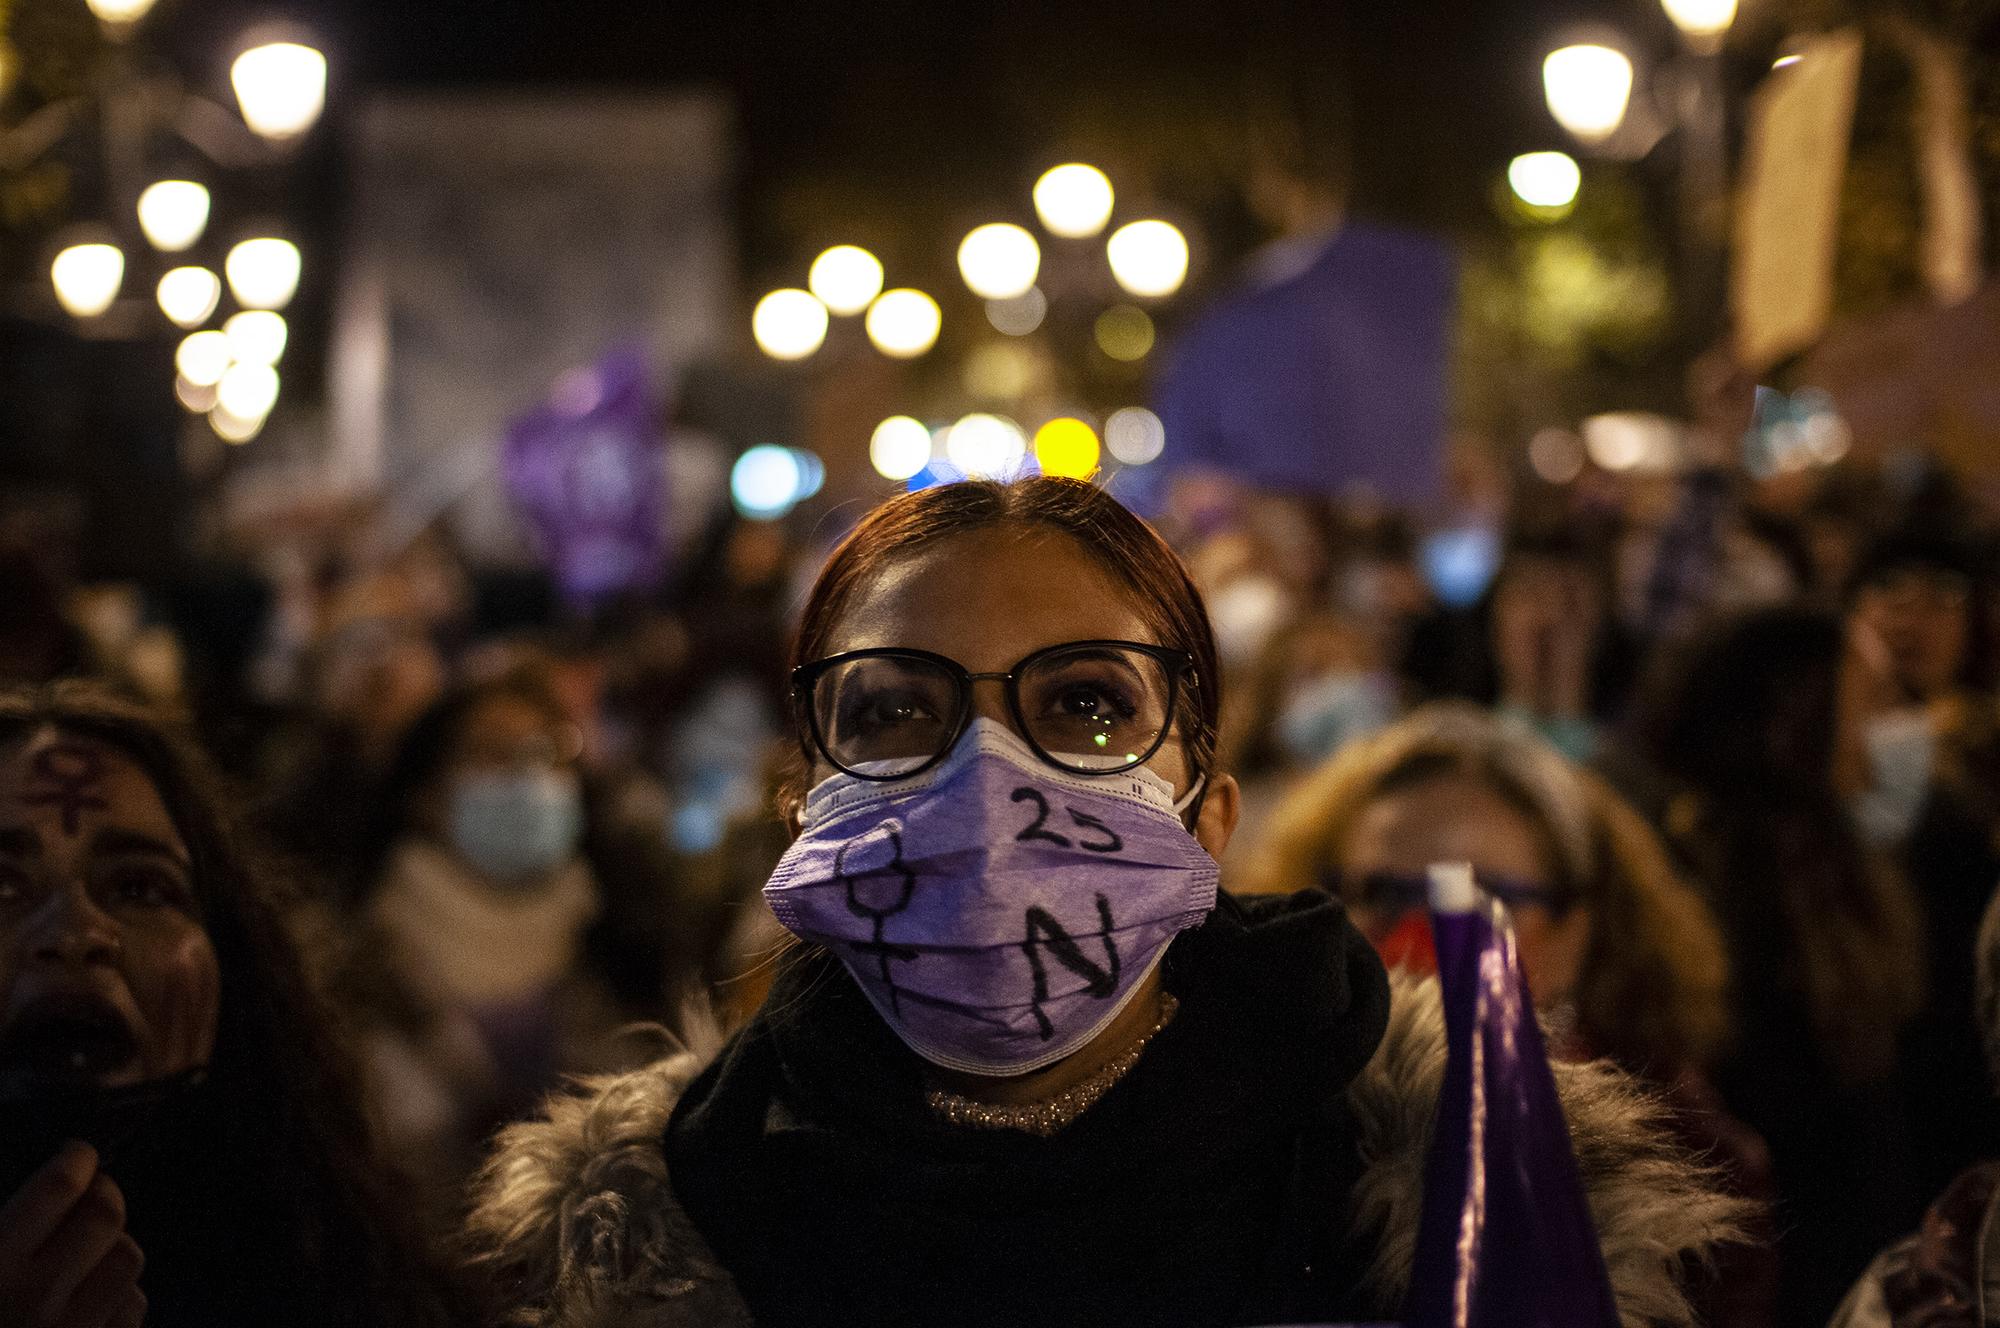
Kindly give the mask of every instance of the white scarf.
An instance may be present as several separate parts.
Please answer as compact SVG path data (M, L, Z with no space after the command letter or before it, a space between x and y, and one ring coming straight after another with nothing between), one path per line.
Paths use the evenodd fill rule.
M533 888L498 890L444 850L420 840L406 840L395 848L368 914L394 949L398 966L418 988L452 1005L467 1006L513 1001L544 991L573 968L583 931L601 910L598 889L587 866L577 858Z

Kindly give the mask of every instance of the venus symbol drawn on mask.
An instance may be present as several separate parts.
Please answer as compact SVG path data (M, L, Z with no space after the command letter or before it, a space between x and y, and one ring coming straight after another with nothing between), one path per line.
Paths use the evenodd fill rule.
M875 957L893 1009L900 1011L900 991L891 974L891 959L914 963L919 957L917 950L885 941L884 932L888 919L906 911L915 893L916 875L904 860L902 837L898 830L880 826L866 835L841 845L835 856L835 871L847 895L847 907L853 914L871 921L872 940L850 942L850 947L858 953ZM880 902L872 902L863 896L876 896L884 882L888 889L879 891ZM870 862L880 858L883 847L889 851L886 862Z

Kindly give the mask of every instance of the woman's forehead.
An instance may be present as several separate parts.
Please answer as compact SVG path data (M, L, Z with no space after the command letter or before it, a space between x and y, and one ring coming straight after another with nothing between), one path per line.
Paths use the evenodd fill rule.
M988 530L959 535L893 561L858 587L828 639L827 653L888 645L928 650L954 658L975 671L1002 670L1036 649L1070 640L1125 639L1152 642L1158 637L1133 590L1116 579L1074 540L1055 532Z
M104 824L145 832L169 844L181 845L181 837L152 778L129 754L115 746L89 737L45 729L0 752L0 815L13 822L47 822L52 833L74 838Z

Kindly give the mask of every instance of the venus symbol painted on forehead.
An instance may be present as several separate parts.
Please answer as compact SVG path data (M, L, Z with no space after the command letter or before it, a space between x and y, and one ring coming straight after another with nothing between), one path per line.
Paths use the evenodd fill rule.
M30 788L22 800L28 807L54 806L60 810L63 832L73 837L80 832L83 810L107 810L109 803L99 791L107 772L104 754L97 749L79 744L57 742L44 748L35 754L30 767Z

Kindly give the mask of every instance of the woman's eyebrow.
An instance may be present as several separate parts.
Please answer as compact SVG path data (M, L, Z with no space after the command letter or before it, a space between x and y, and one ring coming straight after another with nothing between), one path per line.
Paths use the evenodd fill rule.
M191 869L191 864L185 853L166 841L150 834L117 827L104 827L93 836L93 848L102 852L164 857L185 870Z

